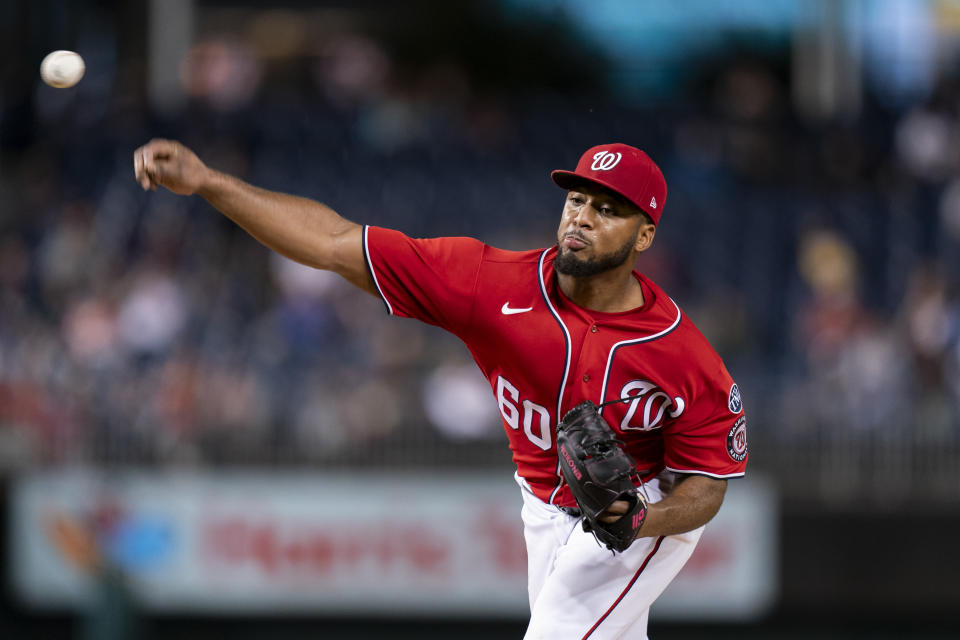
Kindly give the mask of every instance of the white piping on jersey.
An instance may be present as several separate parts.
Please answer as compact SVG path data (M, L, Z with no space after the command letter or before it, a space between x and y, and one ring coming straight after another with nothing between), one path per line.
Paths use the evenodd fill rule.
M514 477L515 481L520 485L521 489L526 491L530 493L531 495L536 496L536 495L525 478L524 478L519 475L519 471L514 471Z
M538 264L538 281L542 295L552 314L564 332L566 343L565 368L557 401L556 419L558 423L561 418L561 410L567 379L569 375L572 356L572 346L570 334L552 303L546 289L543 273L543 264L549 249L545 249L541 254ZM556 495L562 486L563 478L558 454L556 472L558 478L556 486L550 494L548 502L552 505ZM557 445L554 441L554 450Z
M676 473L708 476L713 478L720 479L743 477L745 472L734 473L730 474L716 474L698 470L690 470L678 469L667 466L666 470Z
M364 225L362 237L363 238L362 247L367 266L379 295L386 305L389 315L394 315L392 307L380 286L373 266L368 247L368 237L369 225Z
M672 298L667 298L674 304L677 314L676 318L670 326L660 332L647 336L622 341L615 344L610 349L604 374L599 401L601 404L605 397L614 354L619 347L631 344L636 344L651 341L659 338L673 331L679 324L682 318L682 314L680 308ZM605 407L601 406L599 410L601 416Z

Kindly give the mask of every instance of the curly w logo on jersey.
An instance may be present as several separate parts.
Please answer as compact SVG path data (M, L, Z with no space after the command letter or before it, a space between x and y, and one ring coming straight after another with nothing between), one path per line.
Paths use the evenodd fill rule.
M648 431L662 427L666 416L673 418L679 417L684 411L686 404L684 400L678 396L672 399L663 391L652 382L645 380L633 380L624 385L620 393L621 398L630 398L627 410L620 423L620 430L637 430Z
M746 457L748 451L745 416L740 416L729 430L726 443L729 456L737 462L742 462Z

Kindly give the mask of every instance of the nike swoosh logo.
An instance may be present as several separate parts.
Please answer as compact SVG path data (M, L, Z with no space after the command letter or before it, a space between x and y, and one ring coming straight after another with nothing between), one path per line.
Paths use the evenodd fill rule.
M515 314L524 313L532 310L534 307L522 308L513 308L509 307L509 302L505 302L501 309L502 315L511 315Z

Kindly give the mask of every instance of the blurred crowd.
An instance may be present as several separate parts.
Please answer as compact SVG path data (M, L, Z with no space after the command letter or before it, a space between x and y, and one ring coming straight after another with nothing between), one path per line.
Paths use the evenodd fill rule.
M751 445L771 451L812 443L886 441L911 446L956 447L960 417L960 83L946 75L928 100L900 107L866 101L858 119L810 121L795 114L784 75L758 58L730 58L683 104L628 106L575 92L482 92L455 63L434 64L397 78L376 42L357 37L342 39L297 83L275 79L231 43L206 43L190 53L225 72L187 76L187 104L174 117L152 111L122 69L107 83L93 72L77 90L59 92L38 84L29 143L0 151L0 469L59 463L484 465L509 463L491 392L460 342L436 329L388 317L382 304L338 279L273 255L198 199L140 190L132 175L132 150L153 136L178 137L211 165L261 186L320 199L354 221L397 228L415 236L471 235L502 248L520 249L552 245L563 196L549 180L550 169L573 166L583 150L599 142L624 141L647 149L664 170L671 191L654 248L637 266L665 288L718 348L741 387L749 416Z

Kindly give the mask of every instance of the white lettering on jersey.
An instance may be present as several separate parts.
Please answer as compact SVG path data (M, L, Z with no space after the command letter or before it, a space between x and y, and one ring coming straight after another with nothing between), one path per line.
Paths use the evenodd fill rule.
M550 449L552 445L552 433L550 413L548 409L525 398L521 403L523 408L523 431L530 442L545 451ZM515 430L519 430L520 418L520 412L517 406L519 395L518 389L503 377L498 375L496 391L497 399L501 414L506 424ZM534 433L534 416L538 417L539 424L537 428L538 433Z
M619 152L615 153L607 151L601 151L594 154L591 169L595 171L602 170L607 171L613 169L620 161L623 155Z
M498 376L497 385L497 399L501 414L504 420L509 426L515 430L519 429L519 411L514 403L519 401L519 393L517 389L502 376ZM506 390L512 398L513 402L509 401L504 394Z
M552 444L552 435L549 411L544 407L536 404L528 400L523 400L524 414L523 420L524 424L524 432L531 442L543 450L549 450ZM534 435L532 425L534 414L539 415L539 435Z
M631 397L629 408L623 418L620 425L621 430L637 430L648 431L662 427L665 413L674 419L682 414L685 408L685 402L681 397L671 398L653 383L645 380L633 380L624 385L620 393L620 398ZM642 422L638 427L630 424L636 416L642 401L643 407L641 416Z

